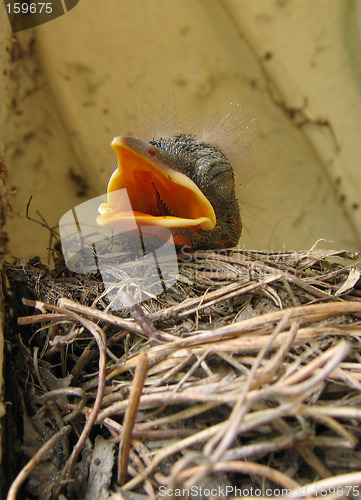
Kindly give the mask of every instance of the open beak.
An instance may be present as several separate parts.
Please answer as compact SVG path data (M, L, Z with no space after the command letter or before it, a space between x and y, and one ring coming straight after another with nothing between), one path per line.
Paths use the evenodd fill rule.
M214 229L216 222L216 216L212 205L194 182L187 176L171 167L166 160L162 159L160 150L148 142L127 136L113 138L111 145L115 150L118 160L118 164L109 181L107 191L107 201L101 205L98 210L100 214L97 219L98 225L110 227L117 231L123 231L134 224L134 218L138 226L157 226L169 228L198 228L208 231ZM125 188L128 196L123 196Z

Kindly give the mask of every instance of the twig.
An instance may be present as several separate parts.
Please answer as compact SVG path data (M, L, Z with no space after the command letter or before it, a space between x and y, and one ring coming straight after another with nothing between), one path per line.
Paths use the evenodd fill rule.
M71 425L67 425L60 430L51 437L35 454L23 468L19 473L11 485L7 495L7 500L15 500L20 487L22 484L35 468L38 464L44 460L51 451L53 451L55 445L64 437L69 434L72 428Z
M118 465L118 482L122 485L126 481L128 462L129 456L130 444L132 437L132 430L134 426L136 415L138 410L139 402L147 372L149 364L148 358L144 351L142 351L139 356L138 362L135 373L126 411L124 416L124 420L121 435L120 447Z
M249 293L256 290L264 285L278 280L282 275L273 271L271 275L261 280L246 285L237 282L226 285L216 290L206 294L206 301L204 296L184 300L180 303L170 307L162 309L149 315L149 319L156 320L175 317L181 317L189 315L200 309L208 307L216 303L221 298L224 300L239 295Z
M253 475L265 478L287 489L294 489L299 487L298 483L283 473L267 466L252 462L234 461L220 461L213 465L213 470L216 472L231 472L235 473ZM205 466L203 465L198 465L180 472L177 479L183 484L185 480L195 476L201 476Z
M247 395L248 395L254 379L256 371L265 355L276 337L285 328L289 318L286 314L282 320L259 352L253 364L245 386L237 402L233 408L230 416L224 424L224 430L219 431L217 435L205 446L204 451L205 455L210 457L208 468L212 468L212 464L215 464L229 447L236 437L240 425L244 417L249 410L249 406L247 403ZM202 478L200 477L194 477L188 485L190 487ZM207 468L205 467L202 472L202 475L206 474ZM218 442L217 448L213 452L212 449Z
M94 337L97 343L99 351L99 376L97 393L93 407L89 415L86 423L79 438L58 479L55 485L55 490L60 489L60 484L63 479L71 474L78 456L96 420L101 404L104 392L106 376L106 337L103 331L99 326L75 313L65 310L57 306L50 306L39 301L36 301L33 306L43 311L43 308L48 308L59 313L66 314L69 318L82 324ZM34 301L23 301L29 305Z
M136 307L132 304L128 306L133 314L134 319L124 319L107 312L101 311L75 302L66 298L62 298L58 300L58 305L68 310L83 314L96 320L100 320L120 327L131 332L138 333L146 333L148 337L152 338L155 337L159 337L167 341L173 340L177 337L154 329L150 322L154 320L151 315L145 316L142 310L139 306Z

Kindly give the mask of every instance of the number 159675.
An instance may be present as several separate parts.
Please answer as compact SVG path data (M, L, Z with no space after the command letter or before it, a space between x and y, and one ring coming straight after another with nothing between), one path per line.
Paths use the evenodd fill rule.
M34 3L36 2L31 3L23 2L16 2L12 4L10 3L6 4L7 9L9 14L11 13L16 14L21 14L19 13L26 14L45 13L49 14L52 13L53 9L52 2L42 2Z

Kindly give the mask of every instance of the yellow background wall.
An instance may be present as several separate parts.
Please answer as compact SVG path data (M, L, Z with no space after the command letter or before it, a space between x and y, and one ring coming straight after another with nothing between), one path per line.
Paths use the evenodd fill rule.
M9 182L14 210L8 222L11 252L18 256L45 255L49 236L46 230L25 219L25 207L31 195L30 214L35 218L37 209L50 225L56 225L63 213L79 203L104 192L116 158L109 144L114 135L134 134L145 138L180 131L199 133L217 141L233 161L244 226L240 245L253 248L309 248L319 237L333 241L327 246L359 250L361 241L360 170L361 142L359 136L361 110L360 77L360 2L356 0L215 0L80 0L79 4L67 14L38 28L19 33L11 43L10 27L2 36L13 48L12 74L5 77L7 86L1 125L3 152L10 173ZM86 179L87 186L78 187L73 175ZM1 25L7 26L7 19L0 5ZM2 51L2 65L9 54Z

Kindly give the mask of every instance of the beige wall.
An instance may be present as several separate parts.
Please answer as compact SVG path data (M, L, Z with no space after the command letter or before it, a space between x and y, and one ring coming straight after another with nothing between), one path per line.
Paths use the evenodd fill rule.
M45 256L49 233L25 219L25 207L32 194L31 214L38 210L50 225L56 225L61 215L76 204L105 191L115 158L109 144L113 136L128 133L148 137L180 130L204 134L216 139L230 155L236 170L237 188L245 228L239 245L255 248L308 248L319 238L333 240L328 246L360 249L361 231L360 187L361 183L359 128L361 112L359 13L356 1L342 0L202 0L106 0L81 0L74 9L57 20L20 34L21 43L27 55L25 59L14 63L16 71L11 90L16 99L16 107L7 111L5 138L7 147L5 152L13 195L14 212L8 226L13 254L24 256L36 253ZM85 197L77 196L78 188L69 175L70 169L86 179L89 187ZM36 39L36 54L29 51L34 35Z
M8 59L9 35L9 30L5 10L0 9L0 99L0 163L4 155L4 130L6 126L6 111L8 103L8 78L10 67ZM4 342L4 310L2 285L0 287L0 491L2 490L4 481L2 466L2 418L5 413L5 406L3 396L3 364ZM4 183L5 179L4 171L4 164L0 164L0 235L2 233L6 207L6 187ZM0 271L2 263L2 256L0 252ZM4 249L0 240L0 251Z

